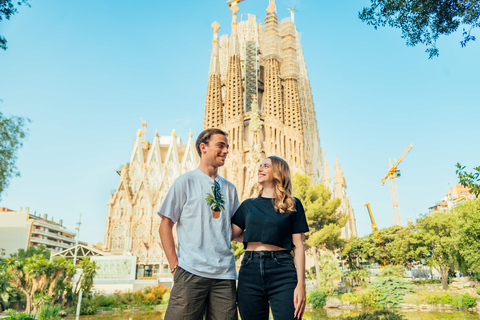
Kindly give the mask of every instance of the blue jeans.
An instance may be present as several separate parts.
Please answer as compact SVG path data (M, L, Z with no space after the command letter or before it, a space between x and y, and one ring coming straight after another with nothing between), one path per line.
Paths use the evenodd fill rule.
M294 293L297 283L297 277L296 270L293 258L289 251L285 250L283 251L246 251L243 259L241 265L238 282L237 295L238 306L242 320L268 320L270 306L274 320L290 320L294 319Z

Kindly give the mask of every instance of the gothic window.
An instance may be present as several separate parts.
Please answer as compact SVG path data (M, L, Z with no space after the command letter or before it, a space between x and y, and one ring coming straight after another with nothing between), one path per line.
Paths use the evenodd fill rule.
M156 170L154 169L152 169L150 173L151 173L151 177L155 177L156 175Z
M124 205L124 201L123 197L122 197L119 202L119 204L123 206Z
M138 176L139 172L138 168L137 170L136 168L133 173L133 176L134 178Z
M125 227L121 224L117 224L113 229L112 236L112 242L111 249L122 249L124 248L125 236L125 231L126 231Z
M154 151L152 158L152 162L157 162L157 157L155 152ZM153 169L152 171L154 171ZM153 177L153 174L152 175Z
M145 204L145 199L142 197L140 201L140 205L144 206Z
M140 241L146 242L147 240L147 230L144 224L139 224L135 227L134 231L133 242L133 247L136 247L137 243Z

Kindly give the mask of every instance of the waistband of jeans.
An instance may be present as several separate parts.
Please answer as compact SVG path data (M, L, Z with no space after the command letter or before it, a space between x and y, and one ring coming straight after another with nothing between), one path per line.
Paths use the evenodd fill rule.
M245 251L244 256L244 257L251 258L256 258L265 257L269 258L284 257L292 257L291 251L287 250L280 250L278 251Z

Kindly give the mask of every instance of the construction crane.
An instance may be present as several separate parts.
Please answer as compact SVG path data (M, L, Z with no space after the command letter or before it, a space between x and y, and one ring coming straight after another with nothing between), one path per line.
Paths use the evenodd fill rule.
M370 207L370 203L366 203L365 205L367 208L371 223L371 226L374 232L376 233L380 232L379 231L377 224L376 224Z
M238 3L237 4L244 1L245 0L230 0L226 2L228 3L227 4L230 6L234 3Z
M387 174L383 177L381 181L383 186L385 183L385 181L388 177L389 181L391 194L395 225L401 225L401 218L399 206L398 195L396 184L396 178L401 176L400 169L399 171L398 166L413 147L411 143L404 151L402 155L398 159L392 166L390 156L389 159L389 170Z

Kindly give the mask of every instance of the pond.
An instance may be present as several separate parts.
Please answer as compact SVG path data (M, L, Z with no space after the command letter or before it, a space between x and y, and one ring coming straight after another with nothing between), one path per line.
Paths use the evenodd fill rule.
M480 314L476 312L462 311L441 312L429 311L415 311L413 312L398 312L405 316L407 320L480 320ZM140 312L124 312L113 314L108 314L89 316L81 316L79 320L162 320L163 318L164 311L144 311ZM355 311L348 311L336 310L327 312L322 309L314 309L314 310L306 312L303 319L308 320L342 319L346 317L358 315L361 312ZM69 317L68 319L73 319L73 317Z

